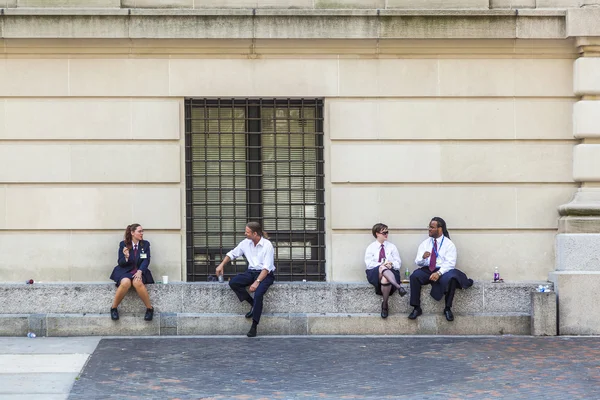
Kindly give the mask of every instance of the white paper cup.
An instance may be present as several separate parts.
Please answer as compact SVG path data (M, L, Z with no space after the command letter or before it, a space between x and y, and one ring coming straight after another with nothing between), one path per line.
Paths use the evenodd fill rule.
M162 276L163 285L164 284L168 284L168 276Z

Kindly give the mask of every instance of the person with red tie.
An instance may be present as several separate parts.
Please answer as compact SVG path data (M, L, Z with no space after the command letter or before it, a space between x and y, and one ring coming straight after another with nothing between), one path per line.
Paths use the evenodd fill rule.
M381 318L387 318L389 313L388 300L389 296L397 289L401 297L407 293L405 289L399 284L401 283L399 272L401 265L401 259L397 247L387 240L389 233L388 226L379 222L372 227L372 233L376 240L367 247L365 254L366 274L368 282L372 284L375 288L375 293L384 297L383 298L381 309Z
M414 309L407 318L415 320L422 312L420 305L421 286L431 284L431 296L439 302L445 294L445 303L444 316L449 321L453 321L454 317L451 309L456 288L465 289L473 285L473 281L462 272L455 268L457 257L457 250L448 233L445 221L439 217L433 217L428 228L429 237L419 245L415 262L419 267L410 275L410 304Z
M110 278L116 282L117 289L111 309L111 319L115 320L119 320L118 306L129 289L133 286L146 307L146 312L143 320L150 321L153 319L153 308L151 304L148 292L145 285L154 283L152 274L149 269L150 259L150 242L143 240L144 230L140 224L127 225L124 236L124 241L120 242L118 253L118 265L114 268Z

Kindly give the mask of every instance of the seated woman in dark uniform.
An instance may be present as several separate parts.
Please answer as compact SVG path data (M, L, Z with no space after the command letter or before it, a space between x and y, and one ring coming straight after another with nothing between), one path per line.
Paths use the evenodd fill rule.
M153 277L149 269L150 259L150 242L143 240L144 230L138 223L127 226L124 237L124 241L120 242L118 253L118 265L114 268L110 278L116 282L117 289L111 309L111 318L118 321L119 317L117 308L120 303L129 289L133 286L146 307L146 311L144 320L149 321L153 319L153 310L145 284L149 284L154 283Z
M376 240L367 247L365 254L366 274L368 282L374 286L376 294L383 296L381 311L381 318L387 318L389 312L388 307L388 298L397 289L401 297L407 293L405 289L400 285L400 279L399 272L401 264L400 256L397 247L387 240L389 233L387 224L378 223L373 226L372 233Z

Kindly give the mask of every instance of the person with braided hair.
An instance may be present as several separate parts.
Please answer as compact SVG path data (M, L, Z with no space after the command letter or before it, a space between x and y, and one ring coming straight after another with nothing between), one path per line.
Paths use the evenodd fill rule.
M129 289L133 286L146 307L146 312L143 320L150 321L153 319L153 314L154 310L150 301L148 292L145 285L155 283L152 274L149 269L150 261L150 242L143 240L144 230L140 224L135 223L127 226L124 236L124 240L120 242L118 253L118 265L114 267L113 271L110 278L116 282L117 289L111 309L111 319L118 320L119 316L117 307L120 303Z
M454 321L454 316L451 309L456 288L465 289L473 285L473 280L468 278L463 272L455 268L457 259L457 250L448 233L445 221L439 217L433 217L428 228L429 237L419 245L415 262L419 268L415 269L410 277L410 304L414 309L407 318L415 319L423 313L420 306L421 286L430 284L432 288L430 293L433 298L439 302L445 294L445 304L444 315L447 321Z

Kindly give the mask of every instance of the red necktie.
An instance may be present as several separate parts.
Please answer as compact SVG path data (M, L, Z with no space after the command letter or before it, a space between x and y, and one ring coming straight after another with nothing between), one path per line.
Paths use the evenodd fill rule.
M137 245L134 245L134 258L137 258Z
M379 260L377 261L381 262L384 258L385 260L385 255L384 244L381 244L379 255Z
M436 267L437 255L436 256L437 250L437 239L434 239L434 245L432 248L432 252L431 250L429 269L430 271L434 271Z

